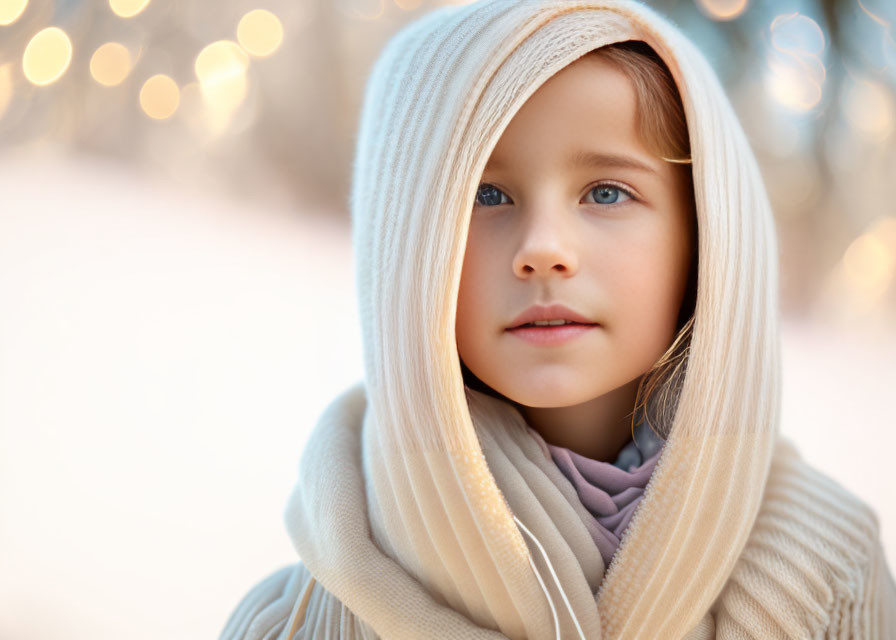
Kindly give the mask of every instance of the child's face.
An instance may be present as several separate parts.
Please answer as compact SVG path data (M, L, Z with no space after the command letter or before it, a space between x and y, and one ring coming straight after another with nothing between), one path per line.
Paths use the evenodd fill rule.
M478 378L505 397L529 407L566 407L594 399L635 380L647 371L671 344L686 285L691 254L692 190L682 168L657 158L640 141L635 118L636 100L631 82L623 72L600 58L586 56L560 71L537 90L513 118L493 152L484 171L471 220L459 292L456 328L459 356ZM519 314L534 304L546 305L562 304L600 326L589 327L563 343L537 344L510 330ZM597 160L600 155L646 165L647 170ZM577 153L596 154L590 162L572 163ZM557 332L556 328L530 330L543 335Z

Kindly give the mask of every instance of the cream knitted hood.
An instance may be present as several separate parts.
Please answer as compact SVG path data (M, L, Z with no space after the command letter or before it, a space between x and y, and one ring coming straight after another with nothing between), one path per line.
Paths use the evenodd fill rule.
M735 115L705 58L667 20L635 2L497 1L440 9L401 31L387 45L370 76L359 133L351 205L363 334L369 418L365 440L369 499L388 501L400 517L373 524L375 537L421 580L466 600L473 617L519 635L529 624L491 619L488 600L501 596L546 622L551 619L529 564L526 541L487 466L468 410L455 341L455 314L466 236L479 177L505 126L530 95L553 74L595 47L631 39L645 40L665 60L680 88L690 131L699 236L698 289L690 360L672 433L639 509L601 586L597 601L610 636L652 628L651 637L674 637L669 620L690 629L724 585L756 517L778 427L780 382L777 324L776 244L771 210L756 163ZM448 565L458 556L484 559L455 576ZM417 498L422 489L442 498L437 502ZM463 536L451 533L462 522Z
M301 457L300 476L284 517L305 572L268 580L266 601L261 589L243 605L242 619L265 637L316 637L459 638L592 638L812 637L833 623L886 625L882 607L896 606L896 597L876 540L876 518L864 504L804 464L790 443L779 437L780 371L774 219L755 158L718 80L702 54L668 20L633 0L490 0L441 8L404 28L388 42L369 77L358 136L351 205L366 380L337 398L320 420ZM699 236L698 288L690 360L670 438L609 568L602 561L582 521L583 509L569 483L544 456L511 405L464 387L455 339L455 313L467 232L479 178L494 146L516 111L549 77L593 48L629 39L644 40L665 60L681 93L689 130ZM880 594L873 603L854 597L857 589ZM234 616L229 632L250 627Z

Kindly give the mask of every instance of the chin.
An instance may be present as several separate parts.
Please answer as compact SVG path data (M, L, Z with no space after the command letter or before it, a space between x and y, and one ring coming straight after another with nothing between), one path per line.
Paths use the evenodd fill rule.
M580 389L574 385L562 383L536 385L530 384L510 386L505 390L498 389L500 393L518 404L532 408L553 408L573 406L587 401L601 394L592 390Z

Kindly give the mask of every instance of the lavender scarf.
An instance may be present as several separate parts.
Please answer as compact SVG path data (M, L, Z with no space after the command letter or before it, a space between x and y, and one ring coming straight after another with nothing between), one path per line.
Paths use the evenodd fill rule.
M665 443L644 421L634 427L634 437L620 451L613 463L606 462L586 457L564 447L547 443L538 432L530 427L529 431L540 445L548 459L552 459L575 488L579 498L592 517L584 522L600 552L606 567L608 567L626 528L641 498Z

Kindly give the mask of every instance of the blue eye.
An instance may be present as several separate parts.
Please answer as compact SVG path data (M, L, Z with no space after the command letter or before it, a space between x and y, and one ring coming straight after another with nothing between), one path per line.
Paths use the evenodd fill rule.
M591 189L586 197L593 195L593 203L607 205L618 204L634 198L626 189L610 184L601 184ZM479 186L476 196L476 204L480 206L496 206L504 204L512 204L504 192L493 185L484 183Z
M599 204L616 204L633 198L625 189L609 184L596 185L597 186L590 190L588 195L594 194L594 203ZM624 197L620 201L620 195Z
M506 197L506 195L499 189L492 185L483 182L478 188L476 196L476 204L483 206L493 206L510 203L508 199L507 202L502 202L502 196Z

